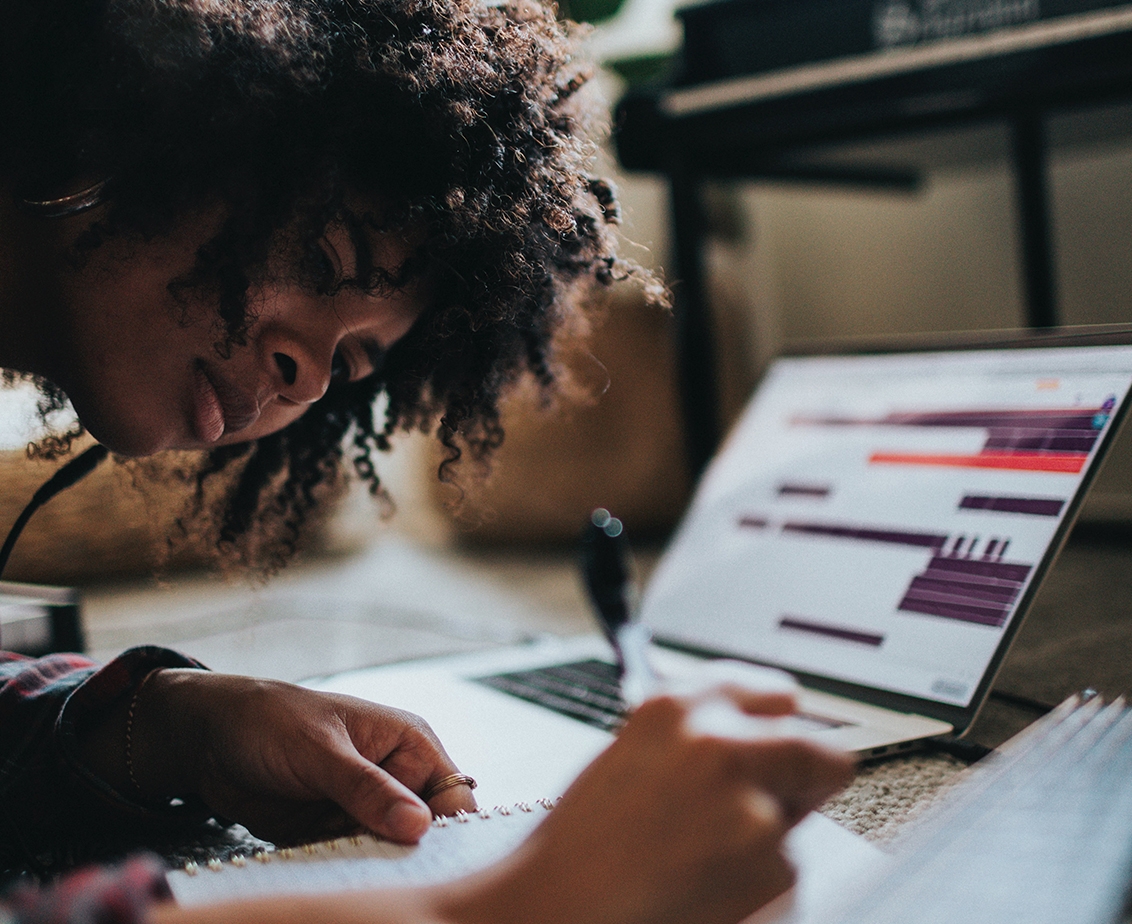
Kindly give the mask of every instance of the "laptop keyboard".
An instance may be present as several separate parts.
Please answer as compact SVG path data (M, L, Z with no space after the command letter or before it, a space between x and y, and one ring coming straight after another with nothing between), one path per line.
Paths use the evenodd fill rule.
M614 664L596 659L590 659L576 662L476 678L477 682L606 731L615 731L624 724L625 704L620 695L618 669Z
M475 678L474 681L606 731L618 731L624 723L626 706L620 694L618 667L613 664L595 658L581 661ZM801 734L842 727L850 722L806 712L799 712L782 720L784 733Z

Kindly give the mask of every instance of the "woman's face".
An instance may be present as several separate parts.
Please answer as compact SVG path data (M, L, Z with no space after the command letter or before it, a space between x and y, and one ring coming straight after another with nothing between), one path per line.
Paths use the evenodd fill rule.
M58 295L63 333L59 350L52 353L54 368L37 369L65 390L88 431L114 452L138 457L167 449L205 449L257 439L291 424L325 393L332 380L358 380L373 374L382 353L407 333L423 308L424 297L418 285L377 297L347 287L334 295L320 295L296 283L273 283L249 293L250 323L246 343L232 345L223 356L216 346L226 340L213 306L169 293L169 284L193 267L198 246L210 238L216 221L200 221L154 243L104 243L80 269L66 273ZM350 278L358 258L348 229L332 225L321 244L340 277ZM408 244L392 236L372 235L374 265L395 269L408 256Z

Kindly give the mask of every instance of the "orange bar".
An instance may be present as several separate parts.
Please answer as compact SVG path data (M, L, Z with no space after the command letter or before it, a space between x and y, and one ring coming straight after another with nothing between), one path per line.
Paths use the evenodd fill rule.
M1036 451L1017 451L1013 452L985 452L963 455L951 454L901 453L876 452L870 455L869 464L886 464L932 466L1069 473L1080 474L1089 456L1083 453L1052 453Z

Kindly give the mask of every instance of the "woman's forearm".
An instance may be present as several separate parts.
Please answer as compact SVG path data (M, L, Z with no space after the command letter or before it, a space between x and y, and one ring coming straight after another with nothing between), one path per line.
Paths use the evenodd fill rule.
M453 920L440 917L431 890L398 890L386 892L363 892L332 896L267 899L188 908L182 908L171 903L155 907L149 917L150 924L314 924L437 924L457 924Z
M260 899L186 908L170 903L155 906L149 915L148 924L478 924L480 920L508 924L511 909L507 900L508 888L497 889L494 875L478 881L466 880L448 885L409 889L392 889L331 895Z

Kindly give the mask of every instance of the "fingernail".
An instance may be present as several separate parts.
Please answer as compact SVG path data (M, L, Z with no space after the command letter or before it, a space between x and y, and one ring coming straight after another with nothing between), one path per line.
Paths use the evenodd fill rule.
M753 819L759 823L766 825L776 825L781 824L783 817L782 808L778 802L768 794L758 789L751 789L746 795L746 801L747 809Z
M388 833L407 837L418 836L431 820L431 816L427 809L417 804L406 801L398 801L392 805L386 814L384 820Z

